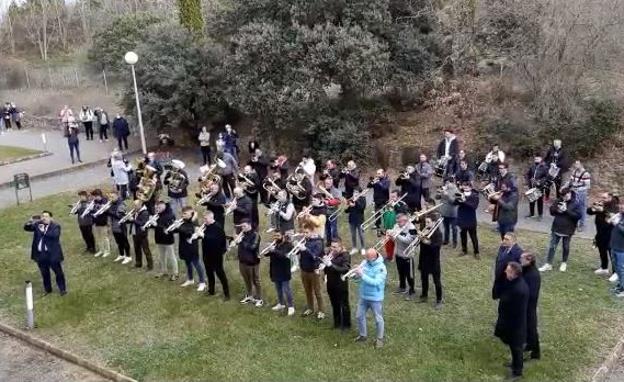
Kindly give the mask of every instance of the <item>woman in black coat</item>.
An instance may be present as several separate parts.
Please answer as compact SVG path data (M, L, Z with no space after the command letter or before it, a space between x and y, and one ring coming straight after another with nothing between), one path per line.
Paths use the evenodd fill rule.
M185 262L187 270L187 280L181 285L184 287L194 284L193 269L194 267L197 272L199 277L199 282L198 291L204 291L206 288L206 280L205 271L200 261L199 257L198 240L193 240L190 244L188 241L195 232L196 225L194 221L195 212L192 207L187 206L182 209L182 216L183 222L181 226L173 232L180 234L178 238L179 244L179 257Z
M540 351L539 337L537 328L538 324L537 313L537 308L541 284L541 278L540 273L535 265L536 259L533 254L523 253L520 260L523 267L523 278L524 278L529 290L529 295L527 311L527 330L526 345L524 349L525 352L531 351L530 359L540 359L541 354Z
M523 347L526 341L527 329L527 315L529 296L529 289L522 276L522 268L520 264L516 262L510 262L505 270L506 276L509 281L506 287L501 291L498 309L498 318L495 329L494 335L500 338L502 342L509 346L512 357L512 376L517 377L522 375L523 363Z
M293 296L290 284L291 276L291 260L286 256L293 248L292 243L280 231L276 231L273 236L274 241L271 245L271 249L264 255L270 258L270 277L275 286L278 299L278 303L271 309L275 311L280 311L288 307L288 315L291 316L295 313L293 301Z
M421 275L421 286L422 290L420 298L420 302L426 302L428 297L429 279L430 274L433 278L436 294L436 302L435 307L438 309L442 307L442 291L441 276L440 253L440 249L442 245L443 239L442 233L439 226L434 232L429 239L422 239L420 246L420 253L418 265ZM437 214L433 214L425 218L425 227L427 229L433 226L439 217Z
M350 256L344 249L341 239L335 237L332 241L330 255L323 257L321 267L324 267L325 273L327 277L327 291L332 307L335 329L347 330L351 327L348 286L349 280L344 280L340 277L348 272L351 268Z
M467 237L470 236L473 246L474 254L475 258L479 259L479 247L477 233L477 222L476 213L479 203L479 195L477 191L473 189L470 182L466 182L462 184L463 198L456 199L454 203L458 205L457 225L460 229L460 236L462 251L461 257L467 255Z

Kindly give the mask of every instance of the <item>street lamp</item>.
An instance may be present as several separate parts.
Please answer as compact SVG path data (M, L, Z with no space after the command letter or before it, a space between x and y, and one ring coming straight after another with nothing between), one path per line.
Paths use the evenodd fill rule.
M131 51L130 51L125 54L124 58L125 62L131 66L136 102L136 106L139 128L143 155L147 154L146 143L140 105L139 96L134 65L138 62L138 55Z

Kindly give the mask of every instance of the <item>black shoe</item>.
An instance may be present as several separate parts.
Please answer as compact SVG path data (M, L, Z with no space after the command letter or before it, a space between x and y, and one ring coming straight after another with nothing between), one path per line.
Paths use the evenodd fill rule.
M460 255L459 256L459 257L463 257L467 256L467 252L466 251L462 251Z
M227 295L223 297L223 301L226 302L230 300L230 296L228 295Z
M449 245L449 242L448 241L444 241L443 244L444 245Z
M65 290L63 291L61 291L60 294L61 296L65 296L67 293L67 291Z
M358 335L355 339L354 341L357 343L363 343L367 341L367 337L365 337Z
M419 301L418 299L418 303L426 303L428 299L428 298L424 296L420 296Z
M479 253L475 253L474 256L475 259L479 260L480 258L480 257Z
M517 381L521 379L522 378L522 374L516 374L512 372L508 373L505 379L505 381Z
M453 249L456 249L457 247L457 243L453 243L452 246Z

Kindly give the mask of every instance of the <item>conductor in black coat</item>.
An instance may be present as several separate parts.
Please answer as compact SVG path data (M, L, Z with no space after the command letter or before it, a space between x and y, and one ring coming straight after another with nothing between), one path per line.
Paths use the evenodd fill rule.
M418 265L421 275L421 284L422 292L420 298L420 302L426 302L428 297L429 281L429 275L433 276L436 294L436 308L439 309L442 305L442 292L441 275L440 252L443 240L442 232L439 227L433 233L430 238L425 238L421 239L419 260ZM439 218L439 215L434 213L425 218L425 229L431 229Z
M527 328L527 315L529 296L529 289L522 275L522 268L520 264L516 262L510 262L505 269L505 273L509 282L501 292L498 310L498 318L495 329L494 335L500 338L502 342L509 346L511 353L512 360L511 367L511 377L516 378L522 376L523 364L523 348L526 342Z
M54 222L52 213L48 211L43 211L41 216L33 216L24 226L24 230L30 232L34 232L31 248L31 259L36 262L40 270L42 276L45 294L48 294L52 292L50 268L56 274L56 282L61 295L65 295L67 293L64 273L61 265L64 258L60 242L61 229L60 225Z
M203 217L204 221L203 223L205 227L202 239L202 254L203 260L206 270L208 281L208 295L215 295L215 274L218 277L223 289L224 302L230 299L229 286L223 265L223 259L227 249L226 235L223 228L215 219L213 212L206 211Z
M541 277L536 265L536 258L533 254L527 253L523 253L520 258L523 269L523 278L524 278L529 290L529 296L527 312L527 332L526 345L524 349L525 352L531 352L530 357L532 359L540 359L541 355L540 348L538 330L537 308L541 284Z

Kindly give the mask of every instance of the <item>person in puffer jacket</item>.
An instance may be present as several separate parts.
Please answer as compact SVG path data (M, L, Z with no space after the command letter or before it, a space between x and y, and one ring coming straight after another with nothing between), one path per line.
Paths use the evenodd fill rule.
M376 335L375 348L381 348L384 344L384 329L383 306L385 283L387 276L387 272L383 258L375 249L369 248L366 252L366 259L356 268L355 272L359 286L359 299L356 316L358 323L359 334L355 340L357 342L366 342L367 338L366 313L370 308L373 312L376 324Z

